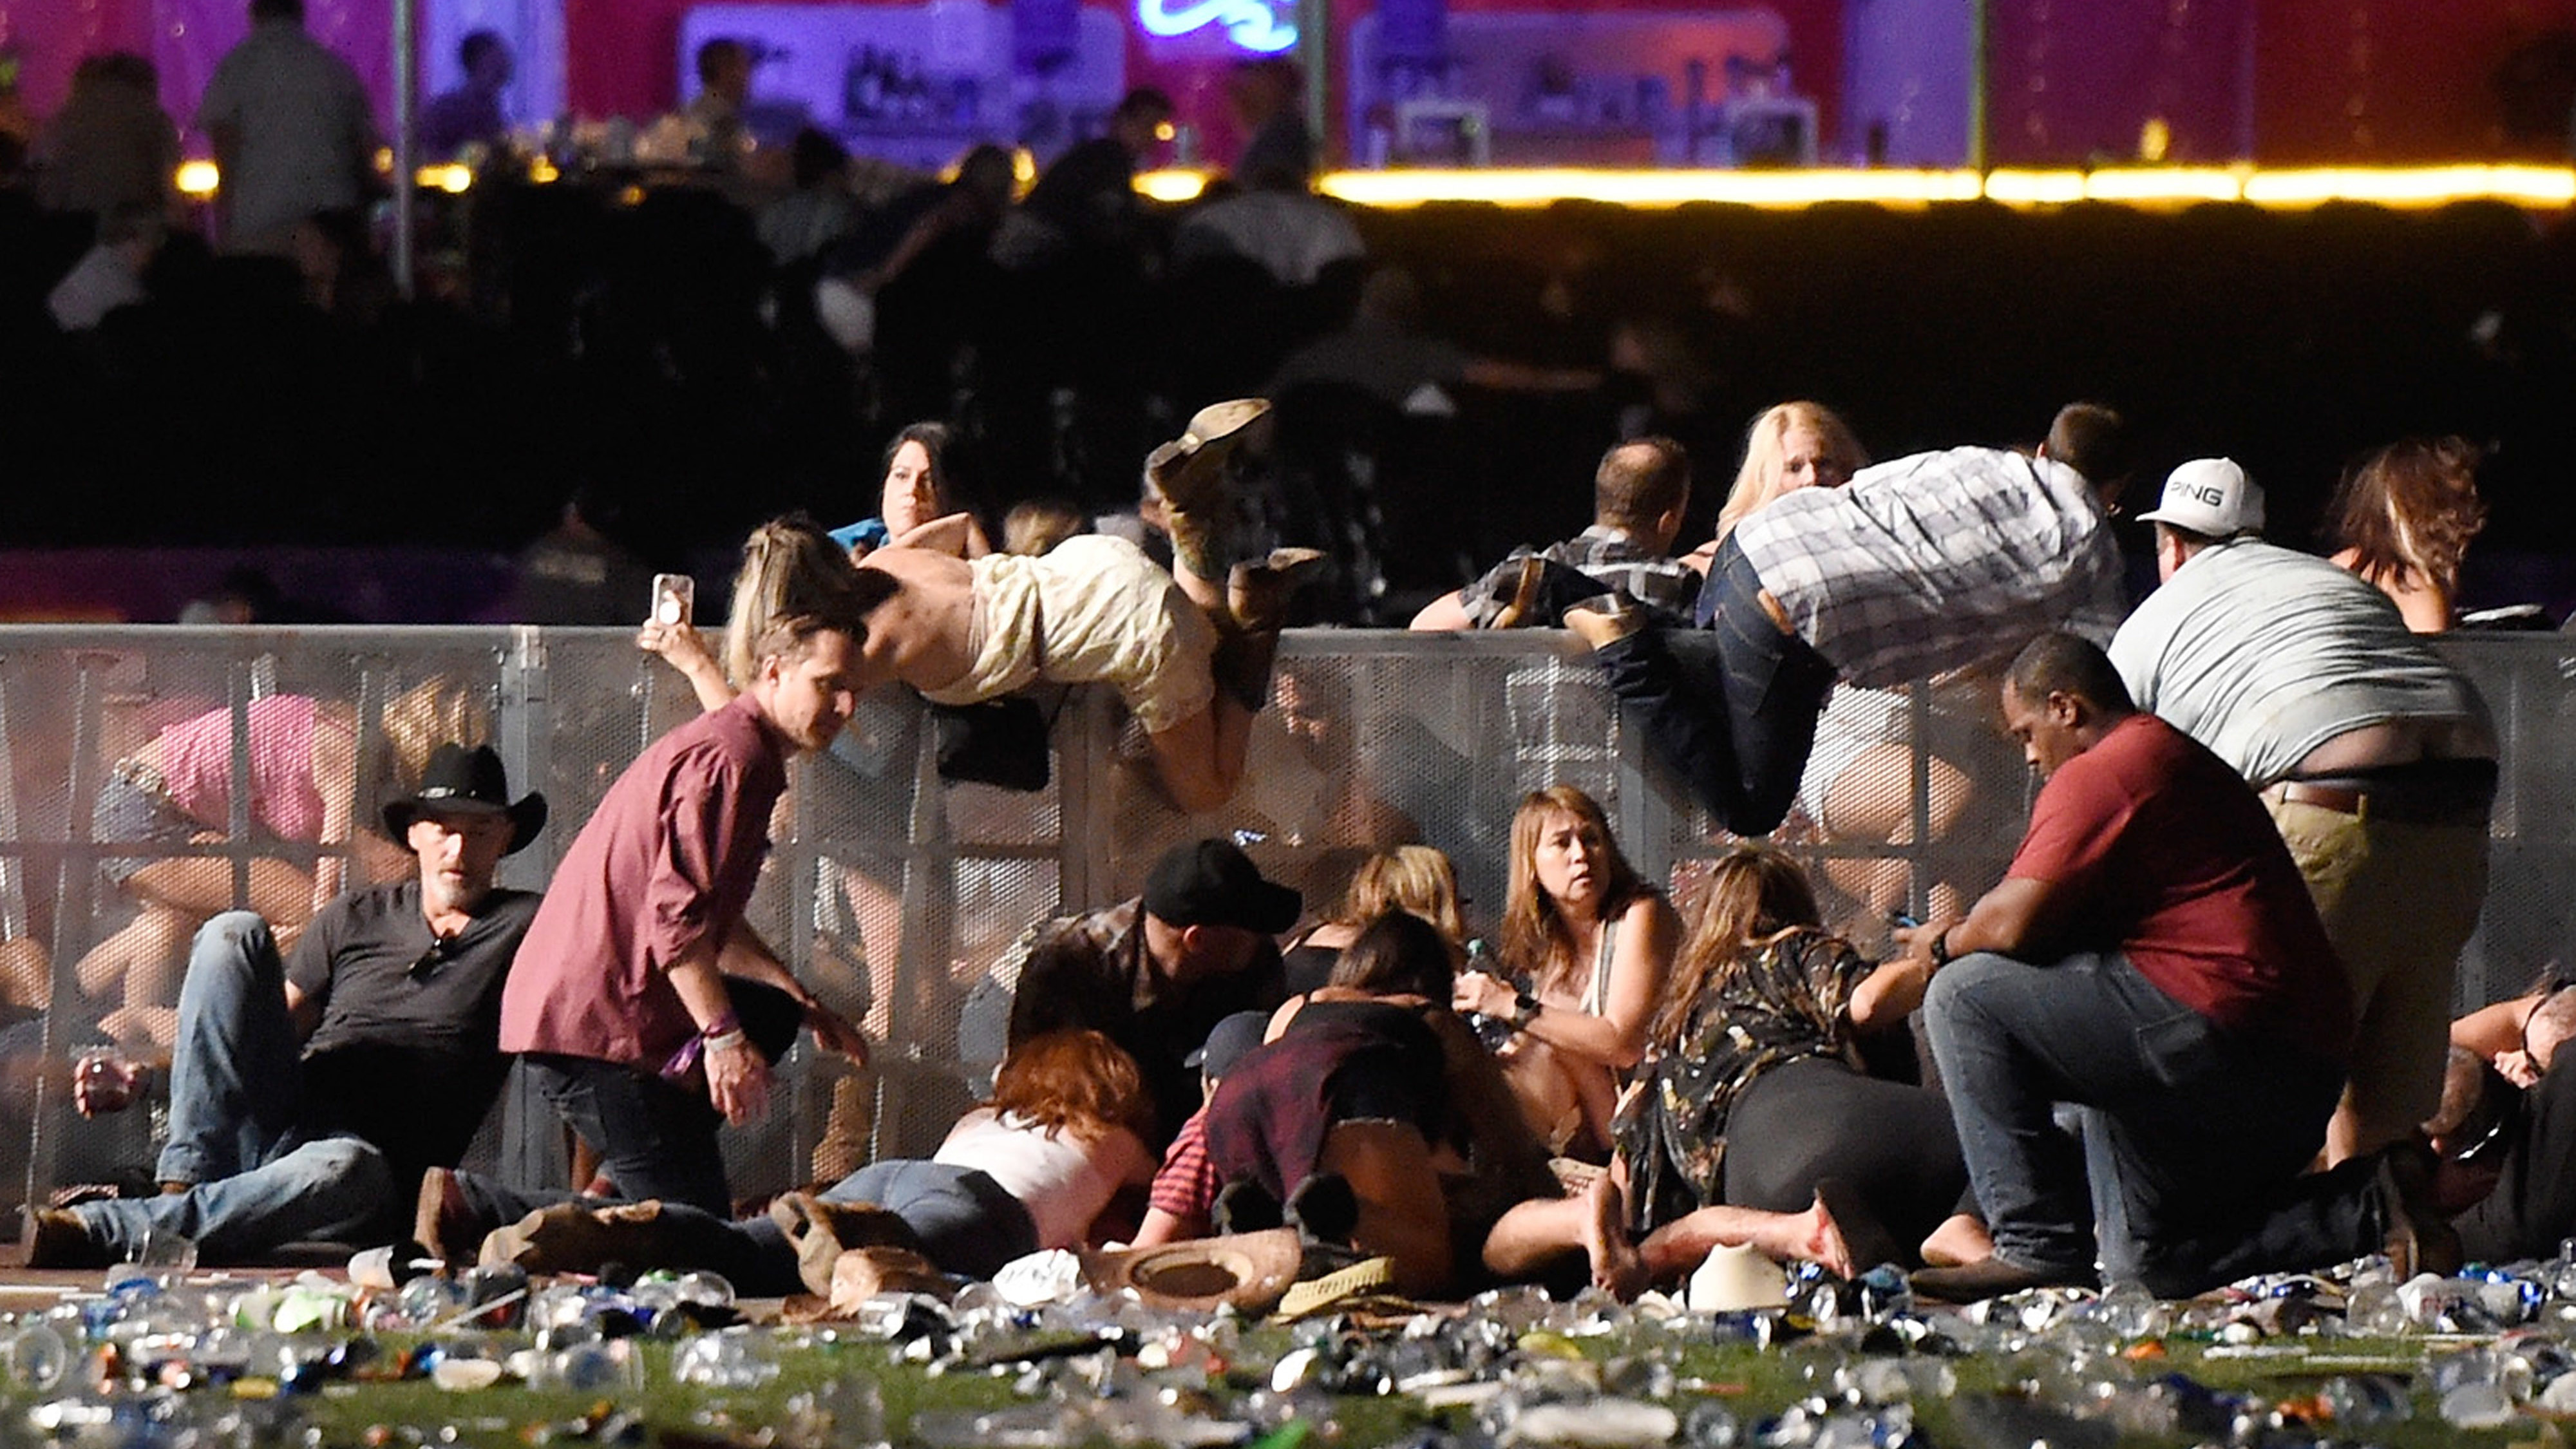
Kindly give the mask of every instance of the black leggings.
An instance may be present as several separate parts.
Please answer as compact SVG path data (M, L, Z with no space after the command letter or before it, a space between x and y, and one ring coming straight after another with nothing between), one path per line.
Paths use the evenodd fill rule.
M1973 1207L1966 1172L1947 1102L1934 1090L1865 1076L1837 1061L1802 1057L1758 1075L1729 1111L1724 1169L1726 1203L1786 1213L1807 1209L1820 1179L1840 1179L1855 1188L1883 1224L1908 1252L1948 1216Z

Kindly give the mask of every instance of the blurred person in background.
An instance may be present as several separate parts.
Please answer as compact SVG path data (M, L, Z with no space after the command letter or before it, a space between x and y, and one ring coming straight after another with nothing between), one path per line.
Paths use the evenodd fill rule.
M67 334L94 330L116 309L150 301L145 279L167 236L166 209L159 204L125 202L113 206L100 216L96 243L48 293L45 305L56 326Z
M222 181L215 201L225 250L289 255L297 224L323 211L356 212L381 189L374 162L381 140L365 87L350 65L306 32L302 0L250 0L251 32L219 61L200 103L196 124L211 138Z
M91 213L103 219L125 207L166 214L175 200L175 177L180 158L176 125L158 102L158 74L151 61L135 53L119 51L83 57L74 71L69 96L37 136L31 154L39 203L54 211Z
M161 848L224 843L232 814L234 714L226 707L170 725L113 764L95 800L92 836L103 845L141 846L134 855L105 857L99 869L136 910L126 924L94 945L73 968L82 996L109 1008L99 1027L117 1041L168 1044L177 1025L172 1006L190 939L209 916L247 904L290 951L305 924L347 884L346 861L332 853L306 868L285 851L249 861L247 897L236 898L234 862L220 855L164 855ZM296 846L350 846L360 880L380 880L402 869L403 857L378 836L353 830L359 781L355 709L349 702L279 693L246 704L252 839ZM434 677L386 701L381 717L379 781L398 789L420 778L440 741L480 744L489 737L489 716L465 689Z
M431 99L421 110L417 128L422 157L433 160L452 159L471 145L496 153L507 147L509 123L503 100L515 73L515 57L507 41L497 31L476 28L459 43L458 60L463 79L458 86Z

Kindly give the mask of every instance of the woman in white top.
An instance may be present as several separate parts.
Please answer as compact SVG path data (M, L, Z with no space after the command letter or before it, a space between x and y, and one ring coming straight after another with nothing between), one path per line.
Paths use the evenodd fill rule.
M1498 1053L1530 1126L1557 1154L1600 1163L1608 1158L1610 1124L1621 1082L1643 1053L1649 1021L1662 998L1680 936L1679 917L1662 893L1641 878L1618 850L1600 805L1577 787L1558 785L1526 796L1513 820L1508 892L1500 953L1506 969L1527 986L1484 972L1464 972L1455 983L1454 1007L1504 1023L1512 1033Z
M1002 1063L991 1099L961 1118L931 1160L890 1160L869 1164L820 1195L824 1203L868 1203L892 1213L911 1229L926 1257L946 1271L984 1279L1015 1258L1046 1248L1078 1248L1089 1241L1091 1225L1123 1187L1150 1185L1157 1163L1144 1138L1154 1120L1151 1098L1133 1058L1096 1030L1053 1032L1025 1042ZM771 1224L744 1224L756 1232Z

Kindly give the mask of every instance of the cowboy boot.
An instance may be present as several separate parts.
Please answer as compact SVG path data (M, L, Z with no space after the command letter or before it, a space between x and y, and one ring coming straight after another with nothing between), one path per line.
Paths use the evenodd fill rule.
M1282 627L1291 597L1320 571L1326 559L1322 551L1310 548L1274 548L1262 561L1237 564L1227 574L1228 612L1236 629L1247 633L1276 632Z
M828 1296L835 1263L845 1250L873 1247L889 1247L918 1252L923 1246L914 1230L897 1214L875 1204L833 1202L810 1192L787 1192L772 1203L768 1214L796 1254L800 1276L812 1292Z
M1223 631L1210 659L1210 669L1218 691L1242 704L1247 711L1257 713L1269 703L1279 633L1275 629L1260 631Z
M1270 408L1265 399L1244 399L1210 405L1193 415L1183 436L1155 447L1144 467L1146 488L1164 504L1166 530L1172 540L1176 564L1202 580L1224 581L1237 545L1231 517L1237 503L1228 477L1228 461L1238 448L1259 443Z

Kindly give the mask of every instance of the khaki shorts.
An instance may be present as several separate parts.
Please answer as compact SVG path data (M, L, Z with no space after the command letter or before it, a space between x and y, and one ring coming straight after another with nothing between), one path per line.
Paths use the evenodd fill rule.
M1103 682L1114 686L1148 732L1161 732L1207 710L1215 694L1209 662L1217 640L1213 626L1164 571L1124 538L1081 534L1040 557L995 554L974 561L973 663L959 681L924 696L938 704L961 705L997 698L1041 679L1067 684Z
M2488 831L2480 825L2402 823L2345 813L2318 805L2284 802L2267 795L2265 802L2307 884L2350 983L2356 1031L2350 1062L2349 1095L2362 1123L2398 1129L2426 1121L2439 1105L2458 955L2478 923L2486 888Z

